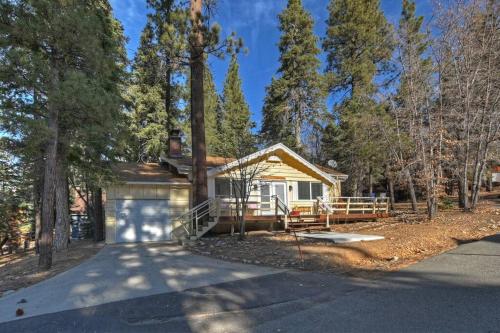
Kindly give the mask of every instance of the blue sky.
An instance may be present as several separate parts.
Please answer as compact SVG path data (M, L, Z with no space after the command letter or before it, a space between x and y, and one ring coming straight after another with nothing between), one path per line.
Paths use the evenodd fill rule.
M262 106L265 95L265 87L269 84L279 65L278 60L279 54L277 48L279 36L277 15L285 8L287 0L218 0L215 21L221 25L223 37L235 32L244 39L245 45L249 50L248 55L240 55L240 73L242 78L244 92L251 109L253 120L260 124ZM115 15L123 24L128 41L127 50L130 59L132 59L137 48L140 34L145 24L147 11L145 0L111 0ZM324 36L326 28L327 8L328 0L303 0L304 7L312 13L315 23L315 31L318 36ZM381 7L390 22L397 23L401 10L401 0L381 0ZM221 90L225 74L227 70L227 59L223 60L211 58L209 62L213 72L218 89ZM430 17L430 0L417 0L417 14Z

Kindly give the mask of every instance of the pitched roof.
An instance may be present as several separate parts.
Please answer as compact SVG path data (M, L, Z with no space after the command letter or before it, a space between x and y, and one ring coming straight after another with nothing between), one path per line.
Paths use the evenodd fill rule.
M134 183L165 183L186 184L190 184L186 176L181 175L177 175L171 172L165 167L157 163L146 163L142 164L134 163L119 163L113 168L116 173L119 180Z
M235 158L229 158L218 156L206 156L206 163L208 168L224 165L235 160ZM172 160L176 162L176 164L186 167L191 167L192 165L192 159L191 155L186 157L173 159L169 157L168 161L172 161Z
M260 160L268 156L279 152L288 156L293 160L297 161L313 173L326 180L329 182L333 183L338 180L331 174L322 170L299 155L283 144L279 143L244 157L239 160L235 160L226 164L216 167L208 171L208 175L211 176L228 171L238 166L239 163L243 163L245 164ZM347 175L342 174L343 178L347 178Z

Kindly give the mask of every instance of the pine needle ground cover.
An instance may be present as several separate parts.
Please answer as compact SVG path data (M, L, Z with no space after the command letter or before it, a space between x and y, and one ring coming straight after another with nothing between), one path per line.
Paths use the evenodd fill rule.
M419 216L405 214L373 222L361 222L335 225L331 231L385 236L383 240L339 244L311 239L300 239L301 248L304 255L304 263L300 261L295 238L287 233L250 232L245 241L240 241L237 236L222 235L203 239L189 248L195 253L221 259L259 265L346 274L365 277L377 276L384 272L397 270L454 248L461 244L478 240L500 232L500 200L482 201L475 213L465 213L456 209L442 211L433 221L428 221L424 212Z
M55 253L52 270L47 271L43 271L39 269L37 264L38 258L33 248L28 251L0 256L0 296L7 291L15 290L29 286L54 276L80 264L93 256L103 247L103 243L95 243L90 240L80 240L72 242L67 250Z

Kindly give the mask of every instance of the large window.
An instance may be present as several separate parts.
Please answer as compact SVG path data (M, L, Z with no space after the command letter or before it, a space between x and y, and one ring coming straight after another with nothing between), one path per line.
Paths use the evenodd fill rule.
M318 197L324 196L323 195L323 188L322 183L310 182L306 182L300 181L302 182L298 182L298 199L301 200L314 200Z
M215 195L218 196L225 196L230 197L231 193L230 180L229 178L216 178L215 181Z
M221 196L231 198L237 197L242 197L244 192L242 180L232 180L229 178L215 178L215 196Z

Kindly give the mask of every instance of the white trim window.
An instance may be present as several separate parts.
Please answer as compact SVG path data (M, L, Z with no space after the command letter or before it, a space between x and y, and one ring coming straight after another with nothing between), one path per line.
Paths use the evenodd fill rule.
M323 184L320 182L299 181L297 182L298 190L298 200L310 201L311 200L316 200L317 197L323 197Z
M227 178L215 178L215 196L218 197L229 198L242 197L243 191L243 181L238 179L238 180Z

